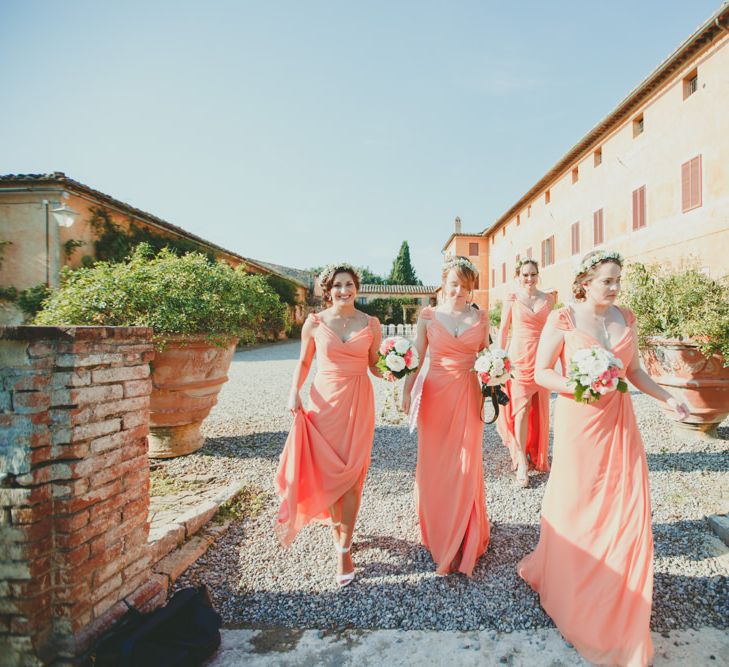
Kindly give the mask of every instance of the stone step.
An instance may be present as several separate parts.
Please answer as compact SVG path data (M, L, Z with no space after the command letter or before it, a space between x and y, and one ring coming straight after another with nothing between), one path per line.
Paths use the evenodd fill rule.
M176 515L170 511L170 521L158 521L151 526L149 535L148 548L153 571L167 576L171 585L187 567L198 559L219 536L229 528L230 521L217 525L207 525L217 512L221 505L231 500L244 486L243 482L237 481L221 488L197 504Z

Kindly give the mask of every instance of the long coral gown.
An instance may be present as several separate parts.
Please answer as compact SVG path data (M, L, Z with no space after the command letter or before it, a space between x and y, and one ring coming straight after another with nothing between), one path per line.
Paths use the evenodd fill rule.
M506 383L505 390L511 399L509 403L501 408L497 424L497 429L505 445L509 450L513 464L518 464L518 446L515 435L515 415L529 405L526 448L527 459L531 467L544 472L549 470L548 452L549 432L549 402L550 392L536 384L534 380L534 370L539 337L554 304L554 296L548 294L545 302L537 311L533 311L518 299L515 294L510 294L507 299L512 302L511 309L511 341L509 347L509 356L514 368L514 377Z
M585 658L594 663L635 667L650 664L653 652L649 628L652 600L653 574L653 545L647 465L630 395L614 391L587 405L576 402L571 396L557 397L552 469L543 500L540 538L536 549L519 563L518 572L539 595L542 606L564 636ZM568 307L552 313L549 322L566 333L561 354L563 369L576 350L600 344L592 336L576 329ZM636 347L633 312L620 309L629 328L611 350L627 368Z
M275 481L276 490L281 502L276 525L276 532L283 545L289 545L303 526L314 520L331 520L330 508L343 494L357 485L361 488L369 466L375 421L372 383L368 377L369 351L374 341L377 346L381 336L378 318L369 317L368 325L345 342L316 315L310 315L318 325L313 332L317 358L317 372L310 391L310 409L298 411L281 455Z
M416 471L416 495L422 543L431 553L439 574L449 573L452 561L461 553L458 570L471 577L477 559L485 552L489 541L490 527L486 511L482 453L483 424L481 417L482 398L477 379L472 370L477 354L483 347L488 317L482 310L480 320L456 338L437 319L432 308L428 307L421 312L421 317L430 321L427 332L430 351L430 365L423 387L418 418L418 455Z

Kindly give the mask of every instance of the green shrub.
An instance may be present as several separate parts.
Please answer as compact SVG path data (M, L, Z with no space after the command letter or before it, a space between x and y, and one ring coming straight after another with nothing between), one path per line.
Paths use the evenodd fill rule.
M697 344L701 352L707 356L717 353L724 355L725 364L729 366L729 283L726 278L714 280L693 267L672 270L654 265L647 266L640 263L632 263L627 266L621 301L635 313L640 345L645 347L647 338L653 336L682 339L690 339Z
M490 326L497 328L499 328L501 323L502 305L502 301L496 301L490 309L488 313Z
M275 274L270 274L265 276L265 280L278 295L282 302L292 306L298 305L299 301L296 286L291 282Z
M42 308L45 301L51 296L52 290L44 283L31 287L17 293L16 303L28 318L33 318Z
M241 270L233 270L224 262L211 263L205 255L191 252L181 257L168 249L162 249L156 256L148 244L141 243L126 263L97 262L93 267L74 270L63 268L61 288L54 292L35 320L35 324L62 325L143 326L153 328L156 345L163 347L167 336L206 334L211 341L218 342L230 337L239 337L248 329L262 337L274 335L287 326L287 309L261 275L247 275Z
M12 286L8 287L0 287L0 300L12 302L16 301L18 296L18 292L17 288Z
M370 315L376 317L384 324L411 324L413 321L406 322L403 316L403 305L416 305L418 301L414 298L400 297L392 297L388 298L381 298L375 299L365 304L357 304L358 309ZM408 320L415 320L415 309L412 309L408 314Z

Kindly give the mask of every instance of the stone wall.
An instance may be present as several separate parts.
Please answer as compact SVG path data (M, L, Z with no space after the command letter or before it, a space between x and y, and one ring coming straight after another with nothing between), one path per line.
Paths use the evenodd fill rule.
M28 665L45 664L82 653L102 631L126 612L126 602L145 611L165 599L167 579L150 571L148 547L149 467L147 455L148 416L150 387L149 362L153 356L150 329L115 327L0 327L0 653L2 664Z

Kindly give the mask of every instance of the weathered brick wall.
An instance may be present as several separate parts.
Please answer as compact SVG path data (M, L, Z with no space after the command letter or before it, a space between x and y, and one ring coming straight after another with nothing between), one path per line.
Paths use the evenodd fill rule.
M111 623L127 611L123 599L138 608L148 608L164 601L166 580L150 572L148 547L149 467L147 455L148 416L150 391L149 362L153 356L150 329L115 327L0 327L0 657L1 664L35 665L79 654Z

